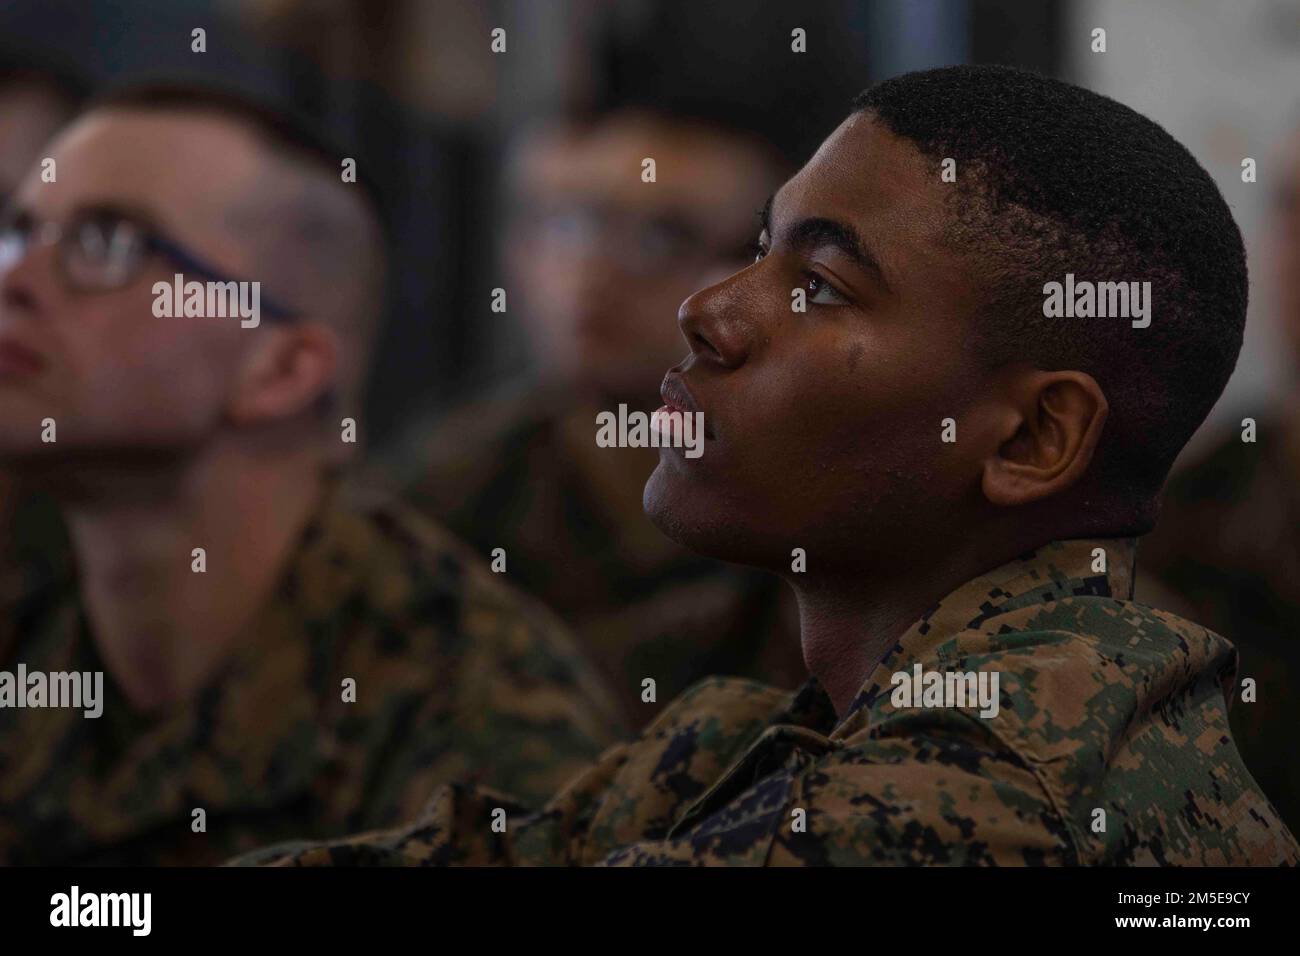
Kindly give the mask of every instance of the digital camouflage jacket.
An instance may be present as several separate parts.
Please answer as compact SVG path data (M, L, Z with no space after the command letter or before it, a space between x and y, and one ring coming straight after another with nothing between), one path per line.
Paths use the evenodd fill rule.
M93 719L74 709L0 709L0 862L15 864L112 863L212 863L275 841L311 835L319 838L398 823L418 812L441 782L469 778L543 799L618 737L613 703L558 622L545 609L514 593L448 535L396 506L351 507L335 495L304 533L275 594L216 679L189 703L159 717L136 714L105 672L103 715ZM75 582L70 578L26 596L0 618L0 671L24 664L28 672L106 671L75 600ZM354 681L354 701L345 700L347 679Z
M1243 442L1238 430L1230 433L1170 479L1165 487L1157 529L1142 539L1138 594L1143 600L1178 611L1231 638L1240 652L1240 677L1255 680L1255 700L1236 703L1230 715L1233 733L1254 776L1293 832L1300 828L1300 761L1296 761L1293 742L1300 723L1300 612L1300 413L1287 420L1261 418L1257 442Z
M399 829L321 844L274 847L244 862L299 863L702 865L899 864L1272 864L1300 862L1298 847L1244 767L1227 727L1227 702L1234 688L1235 652L1226 640L1192 623L1132 602L1133 539L1055 542L965 583L913 625L867 678L842 720L816 681L792 696L743 680L709 679L679 698L634 742L614 747L537 812L473 785L445 786L414 823ZM896 707L894 675L918 664L926 671L1000 674L999 709L987 719L973 706Z

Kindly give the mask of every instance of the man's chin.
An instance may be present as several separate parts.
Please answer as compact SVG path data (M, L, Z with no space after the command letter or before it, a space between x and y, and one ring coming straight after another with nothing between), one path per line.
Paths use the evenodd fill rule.
M729 514L717 495L713 494L698 481L690 481L663 458L673 450L661 451L661 459L647 481L643 493L643 508L647 516L659 531L671 540L701 555L732 563L749 565L758 563L755 559L763 548L746 533L746 523L741 516Z
M695 530L700 524L699 517L694 512L705 506L699 488L693 489L684 487L683 477L664 459L665 451L660 450L660 459L646 482L643 493L643 509L650 520L666 537L693 550L699 550L698 535Z

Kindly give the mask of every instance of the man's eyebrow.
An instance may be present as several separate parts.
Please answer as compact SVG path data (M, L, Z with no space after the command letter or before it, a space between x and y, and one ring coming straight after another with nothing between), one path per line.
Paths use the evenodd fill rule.
M157 229L162 227L156 216L144 206L136 203L107 199L97 199L78 204L74 209L74 216L100 216L128 218L137 221L150 228Z
M848 257L859 267L888 288L889 284L877 259L868 249L855 229L847 223L826 218L816 217L800 220L786 230L785 239L792 246L803 251L819 247L833 247Z
M759 213L759 219L761 231L770 233L770 228L771 212L776 193L772 192L768 197Z
M786 230L785 241L801 251L823 246L829 246L837 249L850 258L860 268L869 274L887 288L892 288L877 258L872 254L855 229L847 223L822 217L814 217L801 220ZM762 230L771 236L771 215L776 194L774 191L768 198L759 215Z
M132 219L151 229L163 228L151 211L142 205L110 199L95 199L79 203L74 206L69 218L104 216L102 217L120 217ZM37 218L30 208L11 199L7 205L0 210L0 214L11 217L16 221L32 222Z

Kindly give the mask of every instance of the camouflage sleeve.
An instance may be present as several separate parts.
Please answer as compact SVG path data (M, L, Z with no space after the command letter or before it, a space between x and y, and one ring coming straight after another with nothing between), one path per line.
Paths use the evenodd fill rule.
M945 732L940 735L922 734L907 740L878 740L834 751L794 772L768 775L707 816L668 839L642 840L610 848L599 833L618 787L615 780L628 759L628 747L615 748L541 811L532 814L489 790L458 785L442 788L419 820L401 829L326 843L281 846L247 862L305 866L336 865L796 865L1040 865L1078 862L1071 842L1050 799L1028 768L989 755L988 748Z
M465 784L452 784L441 787L415 822L394 829L364 833L331 841L301 841L277 844L236 858L230 865L310 866L573 865L582 861L585 840L604 793L625 762L631 745L611 747L596 764L580 775L536 813L511 798L489 788Z
M615 703L601 678L564 627L548 610L528 599L518 596L522 612L508 612L485 594L467 615L484 638L473 643L462 666L455 691L458 732L462 741L472 741L481 763L492 768L490 786L526 799L535 808L566 785L579 772L597 760L607 747L624 738L624 729ZM490 596L497 583L487 579L481 589Z
M418 649L372 672L376 683L413 688L356 729L375 756L365 779L365 804L374 809L350 828L354 831L390 826L414 818L440 784L455 781L481 784L512 794L533 806L541 804L623 735L613 697L560 620L542 605L508 586L461 543L397 505L384 503L382 527L425 571L411 576L423 585L412 594L393 597L383 581L373 586L384 595L383 606L396 605L383 622L385 636L412 644Z
M1018 760L990 750L984 729L972 725L966 733L960 723L974 721L961 715L939 715L940 725L928 730L919 726L906 738L875 739L833 751L786 774L773 774L733 798L724 807L670 840L638 843L616 850L603 861L606 865L862 866L867 865L1040 865L1078 862L1053 801L1031 771Z
M413 823L391 830L375 831L333 841L277 845L236 859L236 865L573 865L597 863L612 849L641 839L662 837L684 809L730 766L789 695L748 681L710 678L680 696L633 741L611 747L536 812L492 789L462 783L441 788Z
M516 622L505 628L514 647L505 652L499 644L466 654L448 700L433 695L385 718L385 731L370 734L393 742L373 749L381 755L365 780L372 809L352 830L387 827L416 818L442 783L458 781L513 795L511 803L536 808L602 755L605 748L618 738L619 723L607 706L604 691L581 662L564 654L533 627Z

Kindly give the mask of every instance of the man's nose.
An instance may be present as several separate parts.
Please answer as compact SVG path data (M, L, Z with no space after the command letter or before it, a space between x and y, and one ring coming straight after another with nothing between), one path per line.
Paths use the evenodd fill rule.
M35 313L39 311L42 298L41 290L53 281L53 247L42 243L33 243L0 274L0 312L11 314L20 312Z
M678 318L679 326L695 358L714 363L724 368L733 369L743 365L749 355L755 332L752 323L748 318L752 311L744 303L744 290L738 278L744 273L738 273L690 295L679 307Z

